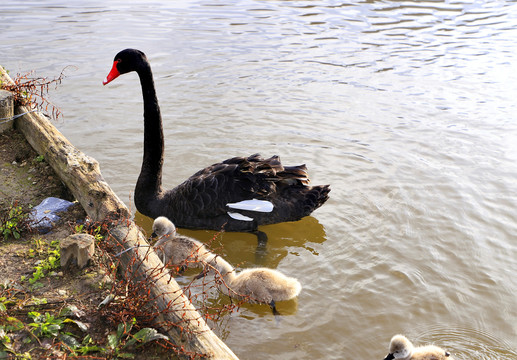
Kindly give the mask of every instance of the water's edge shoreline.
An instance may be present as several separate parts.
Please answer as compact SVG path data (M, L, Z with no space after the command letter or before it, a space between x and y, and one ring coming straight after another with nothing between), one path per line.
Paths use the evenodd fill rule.
M6 123L2 129L8 129L12 126L21 133L36 152L44 157L57 176L61 180L92 220L100 222L110 218L114 225L110 230L110 240L127 249L141 245L148 245L145 237L138 227L131 219L130 211L111 189L102 176L98 162L75 148L52 124L47 118L37 112L31 112L24 106L15 106L13 113L16 118L10 124ZM200 354L207 358L228 359L238 359L235 355L212 331L184 294L172 276L167 273L160 276L148 277L149 273L156 273L156 269L163 269L163 265L158 257L146 247L146 252L135 249L126 252L120 256L122 266L133 270L130 275L136 279L148 279L152 284L151 289L156 306L162 315L161 323L171 323L184 325L160 329L166 333L173 343L191 353ZM2 82L13 83L11 78L0 65L0 74ZM136 258L139 266L134 266Z

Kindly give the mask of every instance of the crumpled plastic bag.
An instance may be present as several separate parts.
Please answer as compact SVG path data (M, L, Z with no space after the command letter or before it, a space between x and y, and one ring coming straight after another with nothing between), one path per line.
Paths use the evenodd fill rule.
M32 227L37 229L42 232L48 232L52 228L53 224L61 218L55 213L66 211L74 203L69 201L53 197L49 197L44 199L41 203L33 208L29 216L30 222Z

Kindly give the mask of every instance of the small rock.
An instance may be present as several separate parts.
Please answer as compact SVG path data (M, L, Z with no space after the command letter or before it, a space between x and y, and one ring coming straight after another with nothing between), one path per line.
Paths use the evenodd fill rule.
M57 291L60 296L65 296L67 295L67 291L65 290L64 290L61 289Z

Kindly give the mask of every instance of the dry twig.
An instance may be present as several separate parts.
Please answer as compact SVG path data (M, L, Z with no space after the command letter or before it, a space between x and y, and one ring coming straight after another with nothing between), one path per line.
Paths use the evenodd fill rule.
M31 110L35 110L43 112L53 119L57 119L61 114L61 112L57 106L50 101L47 95L51 86L55 89L60 85L65 76L65 71L69 68L76 68L72 66L68 66L63 69L58 77L53 79L49 79L46 77L29 77L34 74L34 70L24 74L17 74L13 79L14 84L6 83L0 83L2 89L12 92L14 95L15 104L27 106Z

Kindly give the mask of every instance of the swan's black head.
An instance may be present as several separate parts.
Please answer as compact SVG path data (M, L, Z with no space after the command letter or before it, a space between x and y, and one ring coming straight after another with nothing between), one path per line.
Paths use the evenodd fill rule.
M148 64L147 59L145 55L142 51L134 49L126 49L121 51L115 56L113 66L110 72L106 78L103 82L103 86L107 84L116 78L120 75L133 71L137 71L141 66Z

